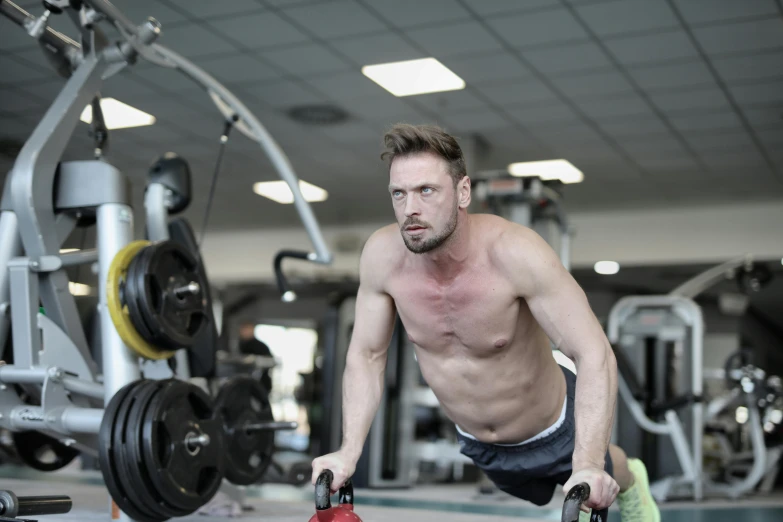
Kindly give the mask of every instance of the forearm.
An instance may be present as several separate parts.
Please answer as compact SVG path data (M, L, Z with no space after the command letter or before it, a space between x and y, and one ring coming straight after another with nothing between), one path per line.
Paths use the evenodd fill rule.
M572 464L575 470L587 467L603 468L612 430L617 392L617 373L616 362L611 347L607 344L604 349L593 350L575 359L577 372L575 402L575 422L576 426L575 445Z
M383 392L383 379L385 372L385 357L377 356L353 355L349 352L343 377L343 438L341 450L355 460L360 457L364 443L378 408Z

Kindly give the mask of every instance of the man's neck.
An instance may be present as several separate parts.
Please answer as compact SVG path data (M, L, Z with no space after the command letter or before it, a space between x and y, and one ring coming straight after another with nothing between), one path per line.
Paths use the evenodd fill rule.
M457 277L469 263L472 257L473 249L470 241L471 231L469 214L458 216L458 223L454 232L446 242L434 251L421 255L422 263L426 273L440 282L450 281Z

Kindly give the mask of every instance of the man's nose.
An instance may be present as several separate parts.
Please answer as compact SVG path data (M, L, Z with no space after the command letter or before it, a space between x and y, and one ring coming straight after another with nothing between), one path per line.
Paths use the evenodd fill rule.
M406 198L405 207L405 216L409 217L420 214L420 208L418 200L415 196L412 195Z

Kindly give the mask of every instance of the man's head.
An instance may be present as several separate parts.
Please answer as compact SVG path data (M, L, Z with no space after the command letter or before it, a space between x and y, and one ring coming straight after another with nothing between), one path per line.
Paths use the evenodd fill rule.
M470 203L470 180L467 176L464 158L460 146L454 138L438 127L397 124L385 134L384 141L387 148L381 157L390 161L390 182L389 189L395 213L405 245L413 252L422 253L432 251L446 242L456 230L460 211L465 211Z
M255 324L248 322L243 322L239 328L239 334L240 340L246 340L254 338L255 330Z

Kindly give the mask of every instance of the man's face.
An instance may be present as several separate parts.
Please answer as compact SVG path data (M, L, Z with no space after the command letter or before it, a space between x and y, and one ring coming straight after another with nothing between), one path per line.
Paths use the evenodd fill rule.
M391 196L396 217L404 241L408 249L415 253L423 253L431 251L443 244L452 234L456 228L459 206L458 192L449 174L447 162L435 154L427 153L420 153L394 159L391 166L389 191Z

